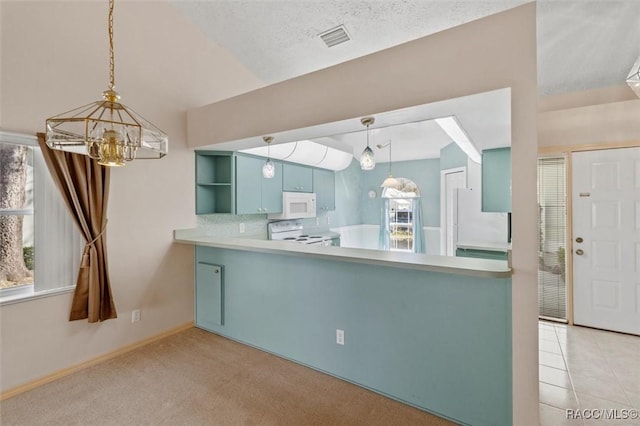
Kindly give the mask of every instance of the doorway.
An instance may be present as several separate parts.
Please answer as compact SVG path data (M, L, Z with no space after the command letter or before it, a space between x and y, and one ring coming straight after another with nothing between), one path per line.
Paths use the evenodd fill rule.
M640 335L640 147L592 151L576 152L572 154L572 223L573 298L574 324Z
M457 189L467 187L466 176L466 168L463 167L444 170L441 173L441 254L448 256L456 256L457 232L458 225L457 222Z

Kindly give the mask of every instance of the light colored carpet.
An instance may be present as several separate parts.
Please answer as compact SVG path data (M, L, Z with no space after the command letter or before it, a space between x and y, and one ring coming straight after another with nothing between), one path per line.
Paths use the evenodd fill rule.
M17 425L307 425L448 425L452 423L338 379L207 332L194 328L177 334L14 397L0 403L0 422L2 426Z

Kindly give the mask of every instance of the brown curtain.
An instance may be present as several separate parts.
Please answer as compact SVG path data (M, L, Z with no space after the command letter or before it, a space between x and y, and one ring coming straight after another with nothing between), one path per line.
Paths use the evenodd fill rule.
M88 318L88 322L96 322L116 318L116 311L111 292L108 270L106 243L106 213L108 200L110 169L99 165L96 161L85 155L50 149L45 142L45 135L39 132L38 139L46 164L72 215L86 242L78 275L70 315L70 321Z

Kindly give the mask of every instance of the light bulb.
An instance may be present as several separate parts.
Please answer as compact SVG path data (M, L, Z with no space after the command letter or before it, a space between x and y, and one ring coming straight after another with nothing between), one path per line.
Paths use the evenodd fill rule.
M124 161L125 157L124 153L125 149L124 143L119 133L114 130L104 130L102 142L98 144L99 146L99 159L98 164L105 166L116 167L124 166L125 165Z

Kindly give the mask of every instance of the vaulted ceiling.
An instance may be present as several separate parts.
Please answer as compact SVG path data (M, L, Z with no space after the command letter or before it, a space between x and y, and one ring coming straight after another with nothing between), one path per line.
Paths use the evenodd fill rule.
M236 0L197 1L171 0L173 4L210 39L230 52L251 72L267 85L321 69L425 36L527 3L523 0ZM538 93L541 97L613 86L623 85L633 64L640 54L640 0L537 0ZM479 150L510 144L509 102L494 95L484 97L468 97L469 102L456 100L444 107L456 116ZM452 141L434 122L426 121L418 128L413 117L411 126L373 126L373 136L379 141L396 140L404 143L395 145L394 156L396 160L437 157L441 147ZM326 134L332 139L351 146L356 158L366 144L363 130L358 132ZM350 40L329 48L318 35L342 25L346 29ZM473 73L473 63L468 63L469 78L482 78ZM380 151L379 161L388 161L388 153Z
M525 0L319 0L234 0L194 1L172 0L173 4L203 31L208 37L228 50L267 85L304 74L424 36L526 3ZM548 95L623 84L630 69L640 52L640 0L537 0L539 94ZM329 49L317 35L343 24L352 40ZM473 65L469 63L470 77L473 77Z

